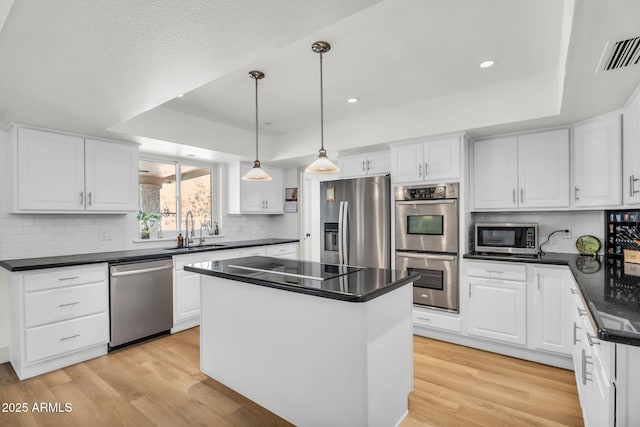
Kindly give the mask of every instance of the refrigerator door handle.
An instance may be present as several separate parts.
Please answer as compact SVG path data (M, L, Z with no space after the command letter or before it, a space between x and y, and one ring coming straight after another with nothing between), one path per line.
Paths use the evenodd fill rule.
M338 264L344 264L343 257L343 220L343 216L344 202L340 201L339 207L338 224Z
M349 265L349 248L350 244L349 239L349 231L348 208L348 201L344 201L343 215L342 219L343 225L343 246L344 244L343 252L343 256L344 264Z

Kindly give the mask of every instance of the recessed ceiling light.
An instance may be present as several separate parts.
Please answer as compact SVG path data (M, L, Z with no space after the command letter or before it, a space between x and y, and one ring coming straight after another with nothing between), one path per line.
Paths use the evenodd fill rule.
M494 65L495 62L492 60L487 60L480 63L480 67L483 68L488 68Z
M359 98L353 97L352 98L348 98L347 101L349 103L355 103L359 102Z
M181 98L185 95L183 94L181 94L177 96L177 98Z

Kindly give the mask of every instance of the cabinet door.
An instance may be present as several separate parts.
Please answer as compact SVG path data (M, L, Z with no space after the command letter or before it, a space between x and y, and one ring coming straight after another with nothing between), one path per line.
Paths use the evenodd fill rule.
M365 176L367 172L366 165L366 156L359 156L357 157L351 157L340 159L339 164L340 172L340 176L344 178L353 177L358 177Z
M284 199L283 178L283 174L282 170L268 167L264 167L265 171L272 177L271 181L263 183L263 198L265 203L264 211L267 213L284 213Z
M200 274L182 270L178 270L176 273L175 293L174 322L183 320L199 316L200 312Z
M631 103L624 113L623 120L623 175L622 179L623 185L623 194L624 204L629 205L633 205L640 204L640 96L637 96Z
M518 195L520 208L570 207L569 138L569 129L551 131L518 136L518 178L519 186Z
M391 171L392 179L396 183L423 181L423 142L416 143L392 146L391 151Z
M270 182L249 181L241 180L241 211L244 213L261 213L265 210L264 187ZM241 177L252 168L252 164L246 163L241 163Z
M517 146L517 137L503 137L474 142L474 147L473 193L475 209L517 208L516 191L518 187Z
M589 415L588 426L613 427L615 424L614 418L615 410L615 390L613 385L606 376L598 358L595 358L595 351L590 367L593 371L591 377L591 398Z
M583 123L574 126L574 149L573 153L574 167L574 199L576 207L589 207L619 205L621 201L621 125L620 115L615 114L606 116Z
M85 139L86 210L124 212L137 210L138 200L138 150L136 145L122 144L97 140Z
M16 131L18 135L17 148L17 211L33 210L44 211L84 211L84 139L80 137L29 129L21 128Z
M367 175L379 175L386 174L390 173L391 169L391 161L389 152L383 152L377 153L368 154L365 159L365 168Z
M468 334L477 336L497 341L522 345L526 345L526 284L522 282L515 282L473 278L469 278L469 301Z
M425 180L432 180L437 181L447 179L456 179L460 177L460 137L457 136L439 140L428 141L424 143L424 162L423 171Z
M534 348L568 355L572 354L572 324L571 311L566 308L571 304L569 290L570 286L564 272L553 268L533 267L532 297L533 301L531 305L533 309L533 333L532 344Z

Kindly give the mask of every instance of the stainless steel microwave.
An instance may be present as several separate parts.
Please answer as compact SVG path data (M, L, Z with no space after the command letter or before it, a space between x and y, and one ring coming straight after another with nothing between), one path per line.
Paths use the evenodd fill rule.
M537 254L538 248L538 224L532 223L476 223L475 228L475 251L479 252L498 253L521 254Z

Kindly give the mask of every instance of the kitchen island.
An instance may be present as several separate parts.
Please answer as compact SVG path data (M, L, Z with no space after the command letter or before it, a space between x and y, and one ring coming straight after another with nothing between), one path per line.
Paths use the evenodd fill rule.
M221 261L213 261L185 266L185 270L203 274L201 290L201 371L296 425L367 426L396 426L408 412L408 395L412 388L412 283L415 278L392 270L344 266L266 257L251 257Z

